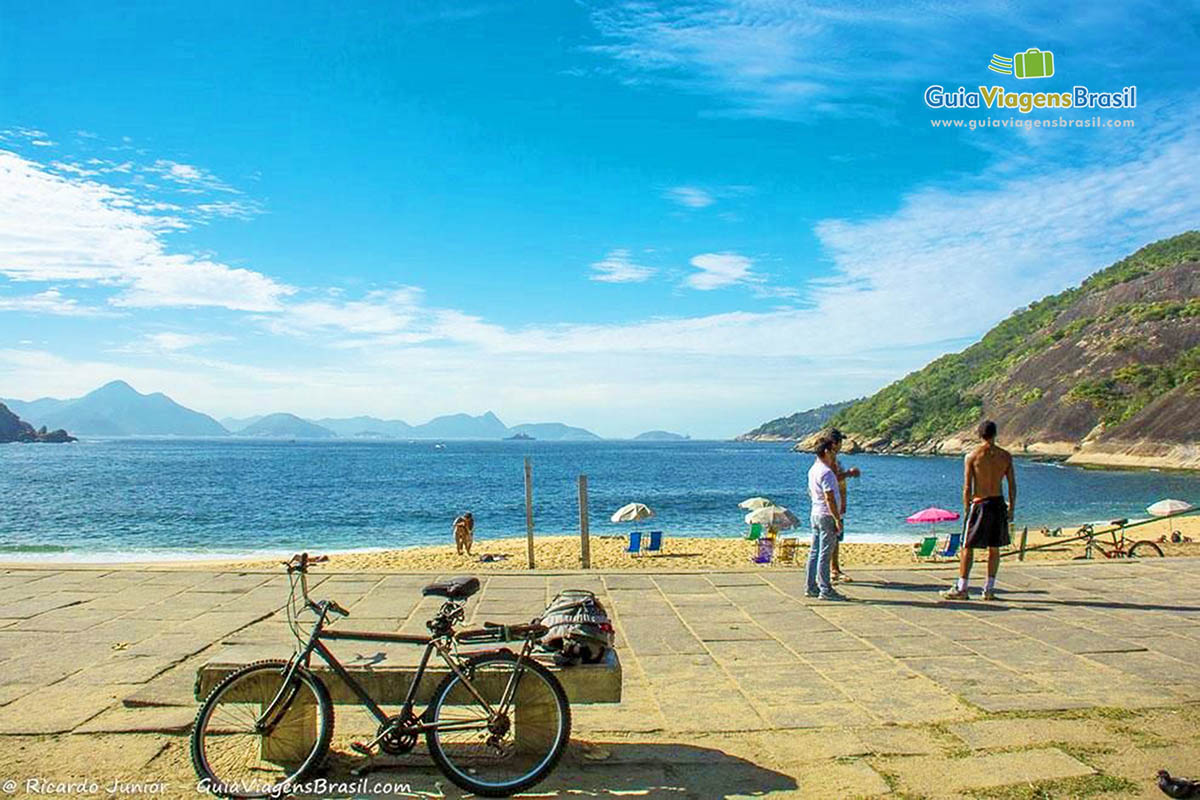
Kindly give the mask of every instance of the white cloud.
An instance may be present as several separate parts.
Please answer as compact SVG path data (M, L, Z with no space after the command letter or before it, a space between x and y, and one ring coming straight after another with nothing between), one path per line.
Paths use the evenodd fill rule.
M684 280L687 286L698 290L707 291L743 283L758 283L762 279L750 270L754 263L750 258L731 252L724 253L707 253L694 256L689 263L699 271L690 275Z
M68 316L111 316L112 312L99 308L80 305L76 299L66 297L58 290L52 288L36 294L27 296L11 297L0 296L0 312L7 311Z
M654 275L656 270L635 263L629 249L613 249L603 259L591 265L593 272L589 278L594 281L617 283L625 283L644 282Z
M122 290L111 302L126 307L212 306L244 311L272 311L281 308L281 300L295 290L253 270L231 267L210 259L170 252L164 234L188 226L177 216L159 216L139 209L139 199L130 191L77 176L55 175L38 163L0 149L0 273L15 281L96 282Z
M181 333L168 331L145 335L146 342L160 350L173 351L188 349L214 341L213 336Z
M353 335L386 336L408 330L421 315L421 290L414 287L402 287L397 289L378 290L367 293L361 300L344 300L338 297L287 304L280 314L262 318L268 328L277 333L302 335L339 331Z
M671 187L665 194L666 198L684 207L695 209L704 208L710 206L716 202L712 194L701 188L690 186Z
M203 190L240 194L237 190L207 170L196 166L159 158L153 165L145 167L143 171L157 175L186 189L198 191Z

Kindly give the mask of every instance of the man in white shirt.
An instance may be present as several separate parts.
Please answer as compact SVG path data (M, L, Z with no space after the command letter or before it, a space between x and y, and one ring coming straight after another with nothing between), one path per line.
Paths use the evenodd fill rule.
M844 596L833 590L830 580L830 564L832 551L842 527L837 476L832 468L835 458L834 442L823 438L816 447L816 459L808 473L808 493L812 504L811 517L813 536L807 567L807 596L828 600L844 600Z

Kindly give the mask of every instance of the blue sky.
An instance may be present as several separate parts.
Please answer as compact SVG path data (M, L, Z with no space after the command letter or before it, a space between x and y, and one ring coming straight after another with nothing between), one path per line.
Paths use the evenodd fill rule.
M1200 176L1195 78L1200 72L1196 9L1189 4L836 4L741 1L720 3L234 3L6 4L0 24L0 397L74 396L116 377L220 417L285 410L312 417L367 414L421 422L438 413L496 411L507 423L559 420L617 437L656 427L721 438L797 409L869 393L946 351L960 349L1015 308L1073 283L1149 241L1197 226ZM1017 119L1017 111L931 111L921 97L932 84L1031 91L1138 89L1138 107L1099 113L1134 128L935 130L930 119ZM1056 76L1025 81L987 71L988 59L1032 47L1055 52ZM1095 111L1028 115L1084 120Z

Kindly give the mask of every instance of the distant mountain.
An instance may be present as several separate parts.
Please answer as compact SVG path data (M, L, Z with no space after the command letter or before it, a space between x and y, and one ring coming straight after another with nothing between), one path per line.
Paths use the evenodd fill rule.
M162 393L142 394L123 381L118 380L109 383L78 399L62 400L46 398L28 403L14 403L32 425L67 429L79 435L120 436L170 435L177 436L224 436L229 432L213 418L180 405Z
M56 410L63 405L73 401L51 398L47 397L32 401L24 401L6 398L0 399L12 412L25 420L36 420Z
M456 439L500 439L509 435L509 429L491 411L479 416L472 416L462 413L438 417L422 425L415 426L410 434L411 438Z
M225 417L220 420L220 424L232 433L236 433L257 422L263 418L263 415L255 415L242 418Z
M312 420L312 422L330 430L341 437L398 438L396 439L413 438L413 426L401 420L386 420L369 416L358 416L347 418L327 418Z
M338 436L333 431L308 421L289 413L274 413L263 417L237 433L238 436L273 438L304 438L308 439L329 438Z
M1149 245L1087 278L1082 284L1019 309L962 352L946 355L836 414L830 421L868 451L960 453L976 441L973 428L984 417L998 423L1000 444L1022 453L1067 456L1070 463L1106 466L1134 466L1200 469L1200 256L1200 232L1192 231Z
M601 440L599 436L583 428L569 426L561 423L526 423L513 426L508 430L513 434L525 434L539 440L546 441L586 441Z
M800 440L823 429L834 415L858 401L853 400L829 404L775 419L735 438L739 441L783 441Z
M642 441L681 441L690 439L690 436L680 434L661 430L652 430L636 435L633 440Z
M0 443L20 442L25 443L63 443L76 441L75 437L71 436L64 430L47 431L44 427L36 431L30 424L22 420L7 407L4 403L0 402Z

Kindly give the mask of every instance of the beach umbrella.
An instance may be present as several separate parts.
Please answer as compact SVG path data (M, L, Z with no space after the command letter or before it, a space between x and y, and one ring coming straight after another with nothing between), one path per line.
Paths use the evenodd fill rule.
M1154 516L1161 517L1192 510L1194 506L1184 501L1173 499L1163 499L1153 504L1147 508L1148 513Z
M738 504L739 508L751 511L774 505L773 501L764 497L752 497L742 501Z
M797 526L799 522L798 518L787 508L775 505L770 505L750 511L745 517L746 524L759 524L778 530L788 529Z
M930 526L929 533L934 533L936 523L951 521L959 519L961 515L955 512L936 507L929 507L911 515L905 519L907 523L914 524L928 523Z
M611 521L615 523L626 522L632 522L647 519L654 516L654 512L647 506L641 503L633 502L623 506L612 515Z
M960 517L959 513L936 507L929 507L906 517L906 522L915 524L924 523L935 523L958 520Z

